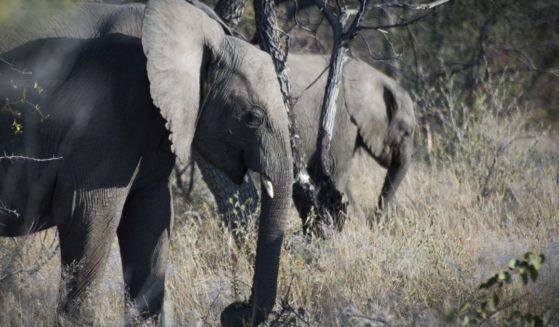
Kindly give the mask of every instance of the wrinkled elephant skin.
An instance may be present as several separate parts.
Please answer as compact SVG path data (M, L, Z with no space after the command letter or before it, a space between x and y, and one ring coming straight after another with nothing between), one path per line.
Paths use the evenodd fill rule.
M356 200L349 178L348 172L358 150L362 149L377 161L387 172L377 204L378 214L391 201L409 166L413 151L413 134L416 123L412 101L408 93L393 80L360 60L351 59L344 65L343 82L338 101L338 108L334 125L334 133L331 145L331 155L334 163L333 176L336 185L349 199L351 215L364 216L363 212ZM326 83L328 62L323 56L315 55L290 54L288 61L294 106L293 110L301 138L302 150L307 160L307 166L311 176L315 174L315 165L321 106ZM197 161L207 184L214 195L219 209L228 225L246 224L246 214L241 214L229 205L227 200L239 193L239 203L246 203L248 198L256 199L258 196L250 181L234 187L229 179L206 162L201 159Z
M0 159L0 236L20 236L55 226L59 232L62 263L69 273L64 297L59 304L60 317L74 323L91 324L85 303L88 288L101 279L113 236L118 236L126 288L142 318L159 317L163 307L164 286L172 218L169 177L176 160L187 162L193 149L233 180L241 181L248 168L266 176L265 190L271 195L263 197L251 300L247 310L233 306L223 312L222 321L229 326L240 325L240 321L256 325L266 318L275 303L280 251L291 195L292 173L286 114L271 60L268 55L245 42L232 37L206 5L178 0L152 0L148 4L114 5L93 4L24 8L0 28L0 96L6 104L0 114L0 155L16 157Z

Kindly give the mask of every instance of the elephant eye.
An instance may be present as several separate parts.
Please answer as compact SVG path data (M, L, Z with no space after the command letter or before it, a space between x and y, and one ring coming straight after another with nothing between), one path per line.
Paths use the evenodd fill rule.
M265 118L265 114L263 110L259 107L253 107L244 115L243 120L247 127L252 128L256 128L260 127L263 123Z

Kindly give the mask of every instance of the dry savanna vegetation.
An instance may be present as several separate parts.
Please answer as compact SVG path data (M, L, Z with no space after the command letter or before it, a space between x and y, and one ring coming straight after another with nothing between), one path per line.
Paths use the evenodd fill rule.
M508 88L511 76L504 78L496 77L487 82L475 101L463 101L449 80L425 94L423 103L437 119L427 135L424 126L417 127L416 159L397 195L396 201L381 221L369 228L365 221L350 219L345 229L326 240L308 240L300 234L300 221L293 208L282 256L278 302L268 324L275 326L441 326L460 324L467 313L475 311L493 291L479 289L480 285L496 273L507 269L511 259L522 259L526 251L544 254L546 260L539 269L537 279L524 285L518 276L512 276L512 282L498 290L498 308L484 323L498 325L516 310L548 318L548 325L559 325L559 141L557 133L534 123L529 114L530 110L516 101L518 96ZM167 309L172 309L176 326L218 326L221 310L234 299L245 299L250 293L252 261L255 255L255 227L248 226L246 241L238 247L216 214L211 196L201 181L197 180L191 200L186 201L178 190L175 195L175 221L166 289ZM55 311L60 279L58 251L55 231L51 230L34 236L0 240L0 326L52 326L56 319ZM114 326L123 324L121 316L126 304L122 296L122 281L117 242L113 237L113 250L102 285L92 298L91 309L96 312L98 326ZM384 174L377 164L364 157L353 166L353 187L358 191L361 203L372 211Z
M301 221L293 207L281 259L277 302L267 326L447 326L470 325L499 326L559 326L559 155L557 71L559 7L551 0L433 1L447 4L429 12L409 10L414 5L378 0L363 21L365 27L351 45L351 55L359 57L391 75L411 93L416 104L416 146L413 164L389 209L376 222L374 210L385 172L364 153L352 166L352 185L370 221L350 217L344 229L327 239L311 239L301 234ZM167 277L165 310L176 326L219 326L222 309L234 300L245 300L249 297L256 243L256 216L246 229L233 231L243 236L239 244L221 221L211 194L197 173L193 191L187 200L184 189L174 182L175 218ZM66 281L60 267L58 240L55 229L18 238L0 238L0 326L54 326L58 321L56 310L59 286ZM278 1L279 28L289 33L290 51L328 54L333 42L330 27L311 1ZM97 326L119 326L136 321L124 294L117 238L113 237L110 259L100 287L92 289L88 309L95 313ZM238 28L250 41L255 33L255 10L249 3ZM20 9L21 0L0 0L0 24ZM33 5L76 2L72 0L28 0ZM335 1L357 8L358 1ZM213 7L216 1L203 0Z

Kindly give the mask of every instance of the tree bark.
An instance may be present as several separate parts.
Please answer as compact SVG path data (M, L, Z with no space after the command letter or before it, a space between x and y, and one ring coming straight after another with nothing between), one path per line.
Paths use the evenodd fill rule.
M366 11L367 0L360 0L360 9L355 12L355 18L348 25L349 17L353 12L344 7L336 16L327 6L323 0L312 0L325 16L332 29L333 35L333 45L330 60L328 78L322 105L320 128L317 147L319 160L317 183L319 187L318 198L320 215L330 215L337 228L342 229L347 213L347 202L343 202L343 194L336 188L331 175L333 165L330 154L330 149L332 140L335 117L337 109L337 101L341 86L343 69L350 41L358 34L360 24Z
M318 196L319 208L319 214L324 215L329 215L337 228L341 230L344 224L347 213L347 202L343 202L343 195L336 187L332 177L333 164L330 151L337 108L337 102L341 87L343 68L346 58L347 49L342 43L342 37L341 30L334 32L334 45L330 61L329 71L326 89L325 90L320 120L320 127L317 147L319 160L318 161L319 166L317 170L318 174L315 178L319 188Z
M219 0L216 4L214 10L219 16L227 25L231 27L235 27L239 23L242 16L245 8L246 0Z
M326 176L331 176L333 165L330 154L330 147L332 139L335 118L337 110L337 101L341 85L343 68L346 58L347 48L341 45L341 35L336 35L334 42L334 49L331 56L327 85L325 90L320 120L321 120L318 143L319 157L320 158L321 170Z
M287 62L287 49L283 50L281 46L281 42L279 32L277 25L277 19L274 2L273 0L254 0L254 4L256 24L256 28L258 36L260 48L271 55L277 73L282 95L288 111L290 112L292 108L290 96L290 88L287 73L286 60Z
M286 64L287 58L287 45L282 50L280 33L277 27L277 19L273 0L254 0L257 36L261 48L271 55L277 73L281 91L289 118L289 129L294 162L293 164L295 179L293 187L293 200L303 222L304 233L310 233L324 237L327 232L325 227L334 224L341 230L346 216L347 204L342 201L342 195L336 188L331 176L332 164L330 154L330 149L337 106L336 105L341 83L342 72L347 50L346 41L352 39L357 32L357 28L363 16L366 0L362 0L360 11L348 30L347 34L343 32L349 16L349 12L343 11L338 18L326 12L324 3L319 0L314 0L321 10L327 14L334 31L335 37L330 66L327 89L325 91L318 144L319 166L317 176L313 176L318 187L314 184L306 169L306 161L302 152L298 130L292 110L289 83ZM212 167L200 166L209 187L215 186L219 190L227 189L227 180L211 171ZM220 0L216 8L220 8L217 14L230 16L229 12L237 12L234 4L230 4L227 11L227 4L235 0ZM233 221L235 217L228 217L227 212L232 212L227 206L228 199L215 199L225 203L219 210L224 214L226 221ZM252 185L244 185L240 187L250 191L244 195L254 197L254 193L250 190ZM229 16L222 16L223 21L230 22ZM231 196L232 192L221 192L221 194L228 193L227 196ZM238 198L242 203L246 198Z
M254 0L257 36L261 49L267 52L271 55L277 73L281 91L289 118L289 128L291 144L293 156L293 164L295 179L293 187L293 199L303 223L303 229L306 234L311 233L324 237L326 234L323 224L331 225L331 221L329 215L325 215L323 210L320 210L320 204L317 200L317 189L313 183L306 169L306 161L301 150L300 138L295 118L292 112L292 104L286 64L288 50L286 45L285 49L281 49L281 43L275 8L274 0ZM318 217L315 219L309 219L313 211L313 207Z

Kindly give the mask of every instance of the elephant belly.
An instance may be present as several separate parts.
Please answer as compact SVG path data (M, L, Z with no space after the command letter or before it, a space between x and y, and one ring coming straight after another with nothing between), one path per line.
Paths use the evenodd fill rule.
M18 236L30 234L52 226L51 201L52 187L55 175L51 173L52 169L45 163L35 162L22 159L10 160L3 159L0 165L0 236Z

